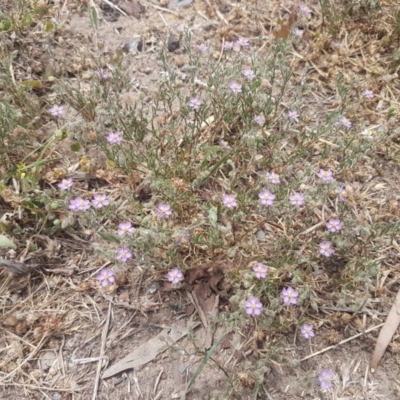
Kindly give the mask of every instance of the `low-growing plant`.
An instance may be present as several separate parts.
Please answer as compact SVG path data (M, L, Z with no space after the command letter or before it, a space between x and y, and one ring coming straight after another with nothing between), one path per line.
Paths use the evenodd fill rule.
M379 219L375 210L363 208L362 201L372 194L358 191L358 179L366 158L380 148L385 150L392 134L390 126L373 126L356 117L361 103L376 98L373 90L365 87L356 101L342 74L336 76L335 106L316 114L306 100L317 90L305 74L293 83L293 71L288 59L294 43L303 37L294 23L287 39L278 38L265 54L254 50L252 41L241 37L234 42L223 42L218 50L204 43L195 44L191 25L184 27L168 26L165 32L153 31L161 46L157 64L163 73L150 90L142 88L139 78L131 79L129 66L134 62L134 56L118 54L106 60L103 55L88 61L86 75L73 81L61 76L54 85L55 95L43 101L29 88L14 83L5 60L12 65L12 54L0 62L8 93L0 107L0 141L7 150L10 132L21 126L30 129L35 125L27 120L39 109L42 118L53 123L55 133L39 143L17 161L11 162L0 189L4 200L12 180L21 188L21 204L28 213L43 214L45 231L52 235L62 232L86 232L96 237L95 251L115 264L100 271L96 278L100 291L116 284L118 276L130 268L132 258L147 274L162 278L178 291L191 269L221 260L229 266L223 270L228 301L227 311L215 318L229 332L241 329L252 335L256 344L262 342L264 347L256 348L256 363L244 366L237 380L253 388L255 395L270 396L264 380L269 361L290 363L283 352L286 336L298 331L311 348L318 333L312 316L319 310L321 295L339 307L345 305L352 291L359 291L355 307L363 307L369 296L368 286L379 274L381 259L378 254L399 232L398 223ZM79 156L76 166L86 173L100 171L107 178L119 177L126 183L117 189L83 187L71 169L59 168L60 157L50 156L65 138L73 139L71 150ZM168 35L179 35L185 68L180 69L174 64L168 49ZM337 13L326 0L321 2L323 16L335 30L342 23L343 7ZM329 389L335 381L335 373L325 369L314 374L322 390ZM186 387L188 391L215 350L222 336L207 353ZM92 165L84 152L89 148L98 150L105 158L102 165ZM304 30L312 11L303 4L299 9L299 18ZM98 29L97 13L91 9L94 31ZM33 106L26 106L31 97Z

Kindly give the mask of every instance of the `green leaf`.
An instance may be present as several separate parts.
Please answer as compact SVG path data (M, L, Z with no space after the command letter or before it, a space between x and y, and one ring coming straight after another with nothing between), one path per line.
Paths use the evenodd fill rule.
M71 151L76 152L78 152L80 149L80 145L79 143L76 143L72 144L70 148L71 148Z
M12 240L11 240L7 237L3 235L0 235L0 247L3 248L16 248L16 246Z
M218 211L217 207L211 207L209 211L209 219L210 225L214 228L218 227L217 226L218 216Z
M236 256L238 249L236 246L234 247L232 247L227 250L227 254L229 258L234 258Z
M112 242L119 244L121 242L119 237L115 235L109 233L103 232L97 232L99 236L103 239L107 241Z
M98 16L97 11L95 7L90 7L90 15L91 21L95 30L97 31L98 29Z
M45 30L46 32L50 32L53 28L53 24L49 21L47 21L45 25Z
M43 86L42 82L39 80L27 80L22 82L22 85L28 87L37 88L41 89Z

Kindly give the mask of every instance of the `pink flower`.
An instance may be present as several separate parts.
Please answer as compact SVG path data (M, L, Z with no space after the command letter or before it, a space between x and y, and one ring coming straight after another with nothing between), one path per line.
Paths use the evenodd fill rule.
M102 286L105 287L115 282L114 272L112 270L106 269L102 269L100 273L96 278L99 282L100 281Z
M289 196L289 199L292 205L299 207L304 205L304 201L305 199L304 195L301 194L297 192L296 191L293 195Z
M340 220L338 219L332 219L332 218L328 221L327 226L327 228L330 232L334 233L339 232L342 228L342 224Z
M118 227L118 233L117 231L118 236L123 237L126 235L130 235L134 233L135 232L135 228L133 227L132 226L131 222L123 222L125 223L120 223Z
M328 389L332 387L332 382L334 378L334 376L333 372L325 369L323 370L322 370L318 377L319 382L322 390Z
M129 259L132 258L132 254L129 249L130 248L124 247L117 249L116 259L120 261L125 262Z
M258 298L253 296L254 297L250 297L245 303L245 306L247 315L253 315L257 316L261 314L261 311L263 306L261 302L260 302Z
M68 179L63 179L58 185L59 189L62 190L68 190L73 186L73 182L71 178L66 178Z
M233 195L231 195L225 194L222 201L225 206L230 209L237 207L237 201L235 196Z
M280 179L278 174L277 174L273 171L272 171L267 174L267 178L270 182L274 184L278 184L280 183Z
M178 246L180 246L184 245L189 244L190 240L190 235L188 233L182 232L184 233L181 233L177 236L176 241L175 241Z
M59 116L61 116L64 112L64 106L62 105L53 105L49 110L50 114L56 117Z
M253 267L254 274L257 279L262 279L266 277L268 269L267 268L264 264L260 263L259 263L254 266Z
M169 218L172 214L172 210L170 205L168 204L162 204L162 203L158 205L157 210L157 214L158 218L163 219Z
M106 138L109 143L114 144L119 144L122 142L123 138L123 136L121 132L119 131L115 132L109 132Z
M305 324L304 324L301 329L301 332L303 336L307 339L309 339L315 337L315 334L313 330L313 325Z
M337 123L336 121L336 125L341 125L347 128L349 128L353 125L352 124L346 117L342 116L341 116L339 120L338 121Z
M319 245L319 253L327 257L329 257L333 254L335 253L335 249L332 247L332 243L328 241L324 242L321 242Z
M299 120L299 114L295 111L289 111L288 114L288 118L294 121L298 122Z
M245 77L249 80L253 80L256 76L254 72L254 71L247 67L242 71L242 72Z
M346 191L345 186L344 188L343 186L339 188L339 200L341 201L345 201Z
M191 97L189 103L189 107L190 107L195 110L197 110L201 107L202 103L202 101L197 97Z
M234 42L225 42L224 45L224 49L227 50L232 50L234 46Z
M236 82L237 81L232 81L229 85L230 90L234 93L241 93L242 91L242 85Z
M365 90L363 93L364 97L370 99L374 97L374 92L372 90L366 89Z
M323 169L319 169L321 170L317 173L317 175L321 180L322 181L326 183L330 182L334 180L333 178L333 174L331 170L327 170L327 171Z
M257 115L255 115L253 119L258 125L263 126L265 122L265 117L261 114Z
M109 72L106 69L100 68L99 69L95 71L95 73L100 80L105 80L109 78L110 76Z
M297 291L290 286L282 290L281 296L284 303L289 305L292 304L297 304L297 299L299 295L298 291Z
M169 271L167 275L167 280L173 284L177 284L183 280L183 273L177 268L174 269Z
M109 205L109 202L106 195L102 194L95 194L93 200L92 199L92 204L95 208L100 209L104 207L105 206Z
M250 45L249 43L249 39L244 39L246 38L239 37L239 38L236 43L241 47L246 47Z
M265 190L258 194L260 204L266 206L270 206L273 204L275 197L275 195L270 192L271 191Z
M196 47L199 52L206 53L208 50L208 46L207 46L204 44L197 44Z
M304 31L305 30L300 29L297 27L296 26L293 30L293 34L298 37L301 38L303 37Z
M302 4L301 6L300 4L299 10L300 14L305 16L309 16L311 15L311 11L306 5Z
M75 211L86 211L90 208L90 204L89 200L85 200L80 197L76 197L78 198L72 199L70 201L69 209Z
M223 148L227 150L231 149L231 145L230 147L229 145L225 140L221 140L220 143L220 144Z

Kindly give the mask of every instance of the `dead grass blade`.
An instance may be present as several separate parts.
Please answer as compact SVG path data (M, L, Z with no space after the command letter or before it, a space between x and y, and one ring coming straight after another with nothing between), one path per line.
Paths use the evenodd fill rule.
M105 351L107 335L108 333L111 316L112 304L110 301L108 310L107 319L103 329L101 340L100 359L98 363L96 374L95 383L93 391L92 400L96 400L98 387L99 383L101 370L103 362L103 358Z
M398 327L400 323L400 288L399 290L394 303L379 334L375 348L372 356L370 365L371 369L371 373L374 373L377 368L380 361L385 351Z

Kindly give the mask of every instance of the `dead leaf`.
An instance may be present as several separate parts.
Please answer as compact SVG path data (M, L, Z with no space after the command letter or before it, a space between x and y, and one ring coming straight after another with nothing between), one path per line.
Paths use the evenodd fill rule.
M206 314L212 310L214 306L215 299L215 295L212 291L209 282L200 282L194 286L192 294L197 296L196 297L199 305L205 314Z
M289 36L290 32L290 26L287 24L282 24L280 27L280 29L276 31L273 31L273 36L274 34L275 39L282 39L286 40Z
M216 293L218 293L219 292L217 288L218 283L220 282L224 275L219 271L218 271L212 275L209 280L209 284L212 290Z
M136 349L124 358L106 370L103 374L102 378L104 379L108 378L128 369L136 368L151 361L161 353L168 349L173 344L185 336L199 325L199 323L195 323L187 327L168 327L147 342L143 344Z
M288 23L286 24L281 24L279 30L273 31L273 36L274 34L275 39L282 39L286 40L289 37L292 25L296 22L298 17L297 12L297 7L293 7L293 8L289 16Z
M221 342L221 348L224 349L228 349L232 347L232 341L234 332L232 331L230 332L228 332L224 337Z
M295 7L294 6L289 16L288 24L290 28L295 22L296 22L298 17L297 12L297 8Z
M190 284L192 284L196 281L203 278L208 278L210 275L204 267L197 267L192 269L191 269L188 271L187 280Z

